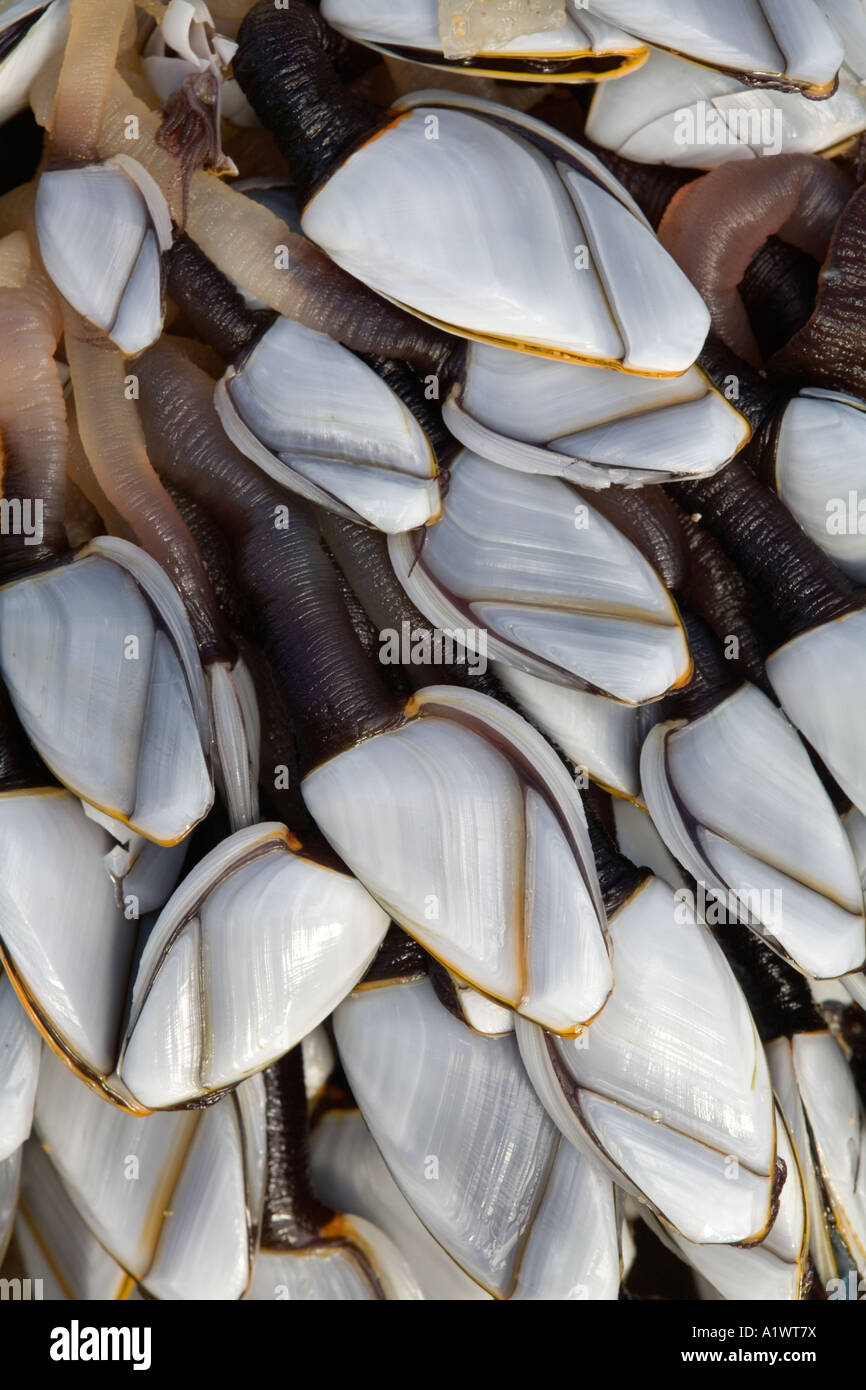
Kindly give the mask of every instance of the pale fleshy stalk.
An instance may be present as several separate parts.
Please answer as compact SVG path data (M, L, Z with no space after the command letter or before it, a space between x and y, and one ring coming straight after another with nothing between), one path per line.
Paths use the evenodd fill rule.
M72 0L70 11L70 29L57 88L52 127L52 153L55 160L89 163L95 159L100 130L123 31L133 9L131 0Z
M198 549L187 527L150 464L136 408L127 388L127 366L120 352L67 306L64 310L66 352L72 376L79 433L96 481L108 502L129 526L141 546L165 569L183 599L203 661L230 658L231 649L220 612Z

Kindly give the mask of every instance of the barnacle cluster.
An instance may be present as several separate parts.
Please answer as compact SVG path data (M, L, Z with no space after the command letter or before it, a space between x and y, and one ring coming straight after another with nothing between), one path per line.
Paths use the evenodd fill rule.
M55 1300L613 1300L626 1296L803 1301L839 1297L866 1274L864 1070L866 819L866 447L866 98L866 3L678 0L15 0L0 6L0 1243L4 1280L29 1279Z

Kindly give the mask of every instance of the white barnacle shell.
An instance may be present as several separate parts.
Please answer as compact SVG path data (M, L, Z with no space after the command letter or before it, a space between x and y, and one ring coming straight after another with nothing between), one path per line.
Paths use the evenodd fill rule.
M813 0L798 0L793 6L789 0L739 0L719 6L714 0L588 0L588 11L646 41L714 68L741 73L778 76L816 96L828 96L844 56L844 47L829 11L838 7L838 0L820 4Z
M829 1278L848 1273L848 1265L840 1260L840 1243L861 1276L866 1277L866 1116L844 1053L830 1032L816 1031L775 1039L766 1048L773 1081L803 1165L811 1228L811 1249L820 1277L825 1284ZM828 1231L828 1223L834 1227L832 1238Z
M728 1243L754 1239L766 1231L771 1217L776 1145L772 1091L765 1057L746 1003L718 945L667 885L650 875L610 918L617 986L603 1013L577 1041L554 1038L521 1018L516 1031L525 1065L542 1101L566 1137L600 1156L617 1182L648 1205L684 1238L703 1243Z
M412 600L430 621L442 629L484 632L488 654L532 675L634 704L654 699L689 680L691 665L687 641L672 597L647 559L622 533L561 479L505 470L465 450L454 461L440 521L423 533L389 537L389 553L397 576Z
M316 1188L322 1199L338 1210L350 1210L379 1227L406 1257L426 1300L488 1301L492 1297L448 1254L420 1220L394 1180L360 1113L356 1110L335 1109L326 1112L317 1122L310 1138L311 1169Z
M181 872L188 847L187 840L171 846L163 846L136 834L131 834L128 828L103 816L86 803L81 803L86 815L115 835L117 841L104 857L105 866L129 920L143 917L162 908L175 887Z
M200 861L173 894L149 935L138 966L118 1072L128 1090L148 1109L165 1108L229 1086L280 1057L327 1017L364 972L387 931L388 917L360 884L348 874L331 870L302 855L284 826L268 822L236 832Z
M336 1059L328 1031L325 1025L319 1025L302 1039L302 1056L305 1086L308 1103L312 1104L320 1097L334 1068Z
M842 68L836 93L819 102L801 94L745 85L732 75L704 67L654 48L644 66L616 87L614 96L601 84L594 95L586 126L586 136L597 144L633 161L710 169L730 160L759 158L781 153L816 153L836 147L866 127L866 107L857 79L847 66Z
M413 94L393 109L391 124L337 166L308 202L301 217L303 232L346 270L404 308L461 336L569 360L602 363L640 374L679 375L695 361L709 329L709 314L699 295L659 243L643 216L599 161L543 123L512 110L468 96L432 92Z
M0 125L27 108L29 88L45 64L63 49L68 32L70 0L15 0L4 9L0 21Z
M2 1065L0 1076L0 1164L19 1149L30 1133L40 1061L41 1043L39 1036L28 1019L16 995L8 976L0 969L0 1058Z
M615 796L640 802L641 794L639 762L641 749L647 733L657 720L659 707L655 704L632 706L535 676L503 662L496 665L497 677L525 715L551 739L580 770Z
M566 0L564 22L556 27L501 35L495 21L479 33L478 24L484 25L487 6L474 5L472 44L461 48L458 71L506 79L553 82L565 82L619 75L645 60L647 50L642 42L588 13L586 6ZM444 52L439 0L405 0L397 7L389 0L323 0L322 13L328 23L347 37L391 55L446 68L455 55L452 41Z
M26 1278L41 1281L42 1297L47 1300L118 1300L129 1298L132 1280L125 1270L110 1256L79 1214L54 1166L34 1136L23 1146L21 1164L21 1198L14 1228L16 1244Z
M135 923L124 919L102 860L110 843L107 833L85 815L77 798L55 787L2 793L0 797L0 846L5 867L0 893L0 949L10 977L42 1031L79 1071L98 1082L113 1074L135 943Z
M816 978L833 978L862 967L866 950L862 892L853 853L842 824L798 736L782 712L757 688L746 683L690 724L675 721L657 725L648 736L640 759L644 797L655 825L674 857L704 886L708 898L722 896L708 911L723 907L767 940L768 944L805 973Z
M673 889L690 889L690 880L666 847L647 810L638 801L616 797L612 803L616 842L621 854L633 864L645 867Z
M395 1180L420 1221L468 1275L499 1299L614 1299L619 1283L619 1250L612 1184L596 1163L559 1138L525 1072L513 1034L487 1039L469 1029L440 1004L429 978L419 978L355 992L336 1010L334 1025L340 1055L363 1116ZM430 1162L435 1162L435 1180L431 1180Z
M0 1264L2 1264L13 1230L18 1203L20 1178L22 1162L22 1149L20 1146L0 1162Z
M485 694L434 685L414 696L402 726L368 738L317 767L303 779L302 796L322 833L390 915L467 983L556 1030L568 1034L601 1010L612 987L602 903L580 797L550 746L525 720Z
M550 360L475 342L468 346L463 374L445 401L442 415L451 432L469 449L507 468L562 477L579 486L604 489L612 483L633 486L712 475L733 457L749 439L749 424L695 366L676 378L627 376L606 367Z
M80 550L72 560L0 588L0 670L26 734L52 772L77 795L148 838L167 845L182 839L210 808L214 795L205 751L210 747L209 713L201 666L183 603L162 569L139 548L116 538L100 537Z
M206 669L209 704L213 724L215 767L218 782L233 829L252 824L258 820L258 779L261 730L257 696L249 670L241 658L237 658L232 666L227 662L213 662Z
M102 330L128 356L142 351L157 339L162 331L164 308L161 256L172 244L171 218L165 198L152 176L135 160L121 154L103 163L48 169L39 178L35 207L36 227L43 264L57 289L79 314Z
M866 812L866 726L862 710L863 691L866 686L866 610L861 608L795 636L771 654L766 663L767 676L786 715L820 755L830 772L858 808ZM841 974L858 966L861 960L833 973Z
M733 1244L703 1244L685 1239L677 1233L667 1229L648 1212L646 1219L663 1241L716 1289L723 1299L751 1301L799 1301L802 1297L807 1275L807 1259L809 1252L807 1206L800 1163L781 1110L776 1106L777 1151L779 1159L785 1164L786 1175L779 1197L778 1212L768 1233L759 1244L745 1247Z
M111 1257L158 1299L239 1299L247 1288L263 1204L266 1148L264 1083L259 1075L246 1080L224 1099L202 1110L135 1116L118 1109L82 1085L52 1056L43 1063L37 1095L35 1134L49 1154L78 1213Z
M394 533L426 524L437 516L440 506L435 457L424 432L403 402L371 368L333 339L282 316L264 334L239 368L231 367L215 389L215 404L225 431L239 450L283 486L341 515Z
M807 388L790 400L781 413L775 438L774 481L777 493L807 534L828 554L841 569L859 583L866 581L866 404L856 398L818 388Z
M611 991L612 979L601 900L581 800L565 769L542 736L511 710L485 695L449 687L428 687L412 698L403 725L368 738L314 768L303 781L302 795L317 824L341 857L389 913L425 947L470 985L557 1031L569 1033L599 1013Z

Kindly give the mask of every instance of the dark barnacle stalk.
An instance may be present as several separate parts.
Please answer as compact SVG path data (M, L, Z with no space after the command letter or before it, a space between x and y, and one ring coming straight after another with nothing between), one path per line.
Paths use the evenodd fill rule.
M305 198L339 157L373 135L383 124L381 113L371 105L348 96L335 70L336 36L312 5L295 4L288 13L262 2L249 11L239 31L240 48L234 59L234 74L264 126L275 133L280 150Z
M804 533L777 498L754 475L743 461L738 458L712 479L672 485L672 494L682 505L700 516L701 524L718 539L740 570L763 593L783 636L788 639L853 611L858 605L858 591Z
M387 632L393 646L398 648L405 678L413 689L419 690L433 681L466 686L483 691L489 686L477 672L477 661L458 644L452 651L453 660L448 660L446 651L441 661L435 659L436 630L411 601L394 574L388 553L387 541L382 534L322 510L318 516L321 529L330 550L379 635L380 644ZM413 661L412 650L423 653ZM408 653L408 661L402 662L404 653Z
M688 550L689 563L686 575L679 589L681 597L691 611L711 628L717 640L743 676L769 693L764 664L764 654L767 649L766 620L761 611L757 595L709 530L696 518L698 514L684 512L674 501Z
M265 1206L262 1227L262 1245L265 1251L289 1250L306 1246L319 1240L321 1232L335 1216L314 1194L310 1172L308 1144L309 1126L302 1051L297 1046L264 1073L266 1093L267 1150Z
M225 361L232 362L242 357L274 320L275 312L249 308L240 293L227 277L214 265L185 233L178 231L165 259L168 292L197 336L203 339Z
M233 544L237 575L259 624L254 636L260 636L303 739L303 770L354 741L397 722L400 716L379 679L358 648L339 591L334 569L320 541L315 517L301 500L292 498L240 455L220 431L213 406L211 381L165 341L143 357L139 363L142 385L141 412L150 450L160 474L208 508Z

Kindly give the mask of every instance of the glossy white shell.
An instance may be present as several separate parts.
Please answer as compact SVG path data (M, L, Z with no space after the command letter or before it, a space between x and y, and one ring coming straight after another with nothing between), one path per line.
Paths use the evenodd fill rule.
M679 375L695 361L710 324L705 305L640 217L635 216L608 174L602 181L584 152L540 123L485 102L428 92L403 101L391 124L342 163L308 202L301 219L304 232L345 269L378 291L422 316L465 336L575 360L615 363L640 374ZM552 154L542 153L525 136L549 140Z
M557 1031L569 1033L602 1009L612 984L602 908L582 806L572 782L545 740L517 715L489 697L451 687L428 687L413 699L409 720L398 729L373 736L315 768L304 780L302 794L319 827L343 859L393 918L467 982Z

